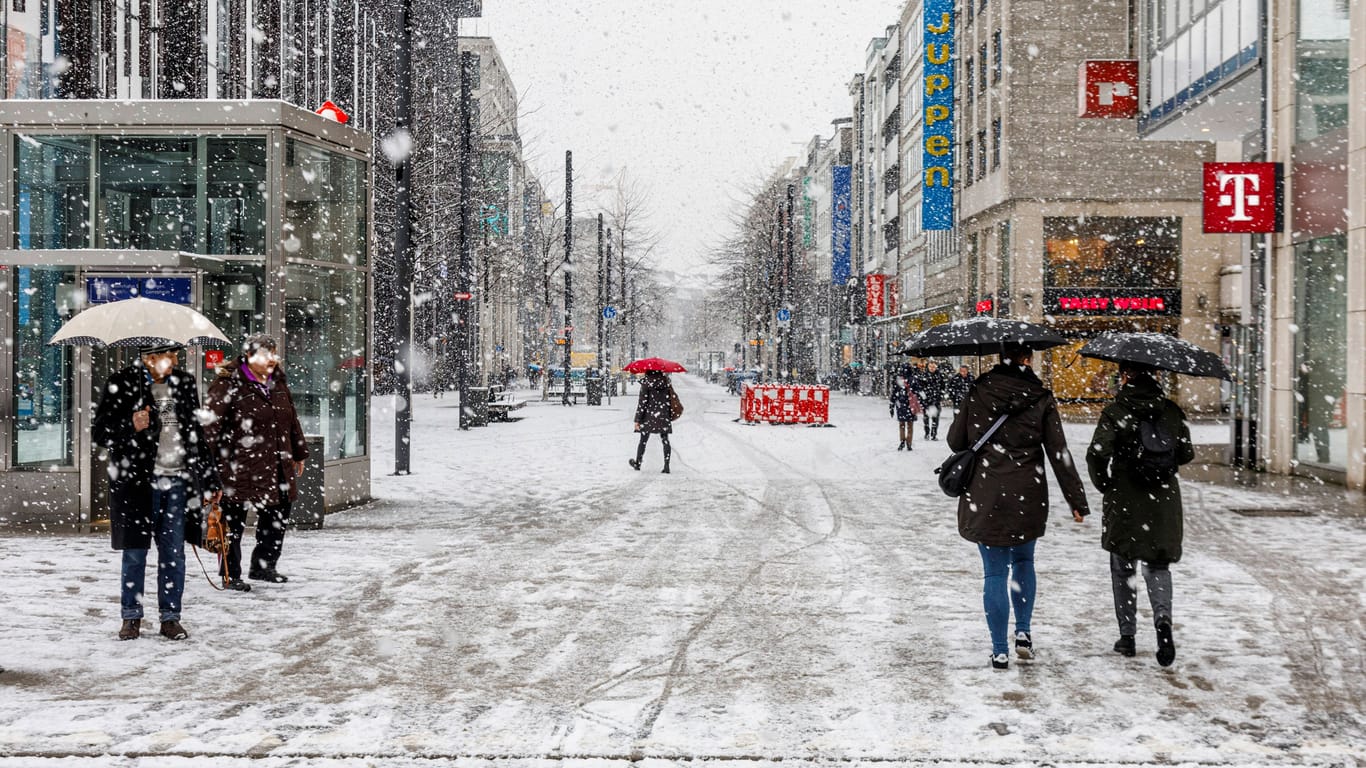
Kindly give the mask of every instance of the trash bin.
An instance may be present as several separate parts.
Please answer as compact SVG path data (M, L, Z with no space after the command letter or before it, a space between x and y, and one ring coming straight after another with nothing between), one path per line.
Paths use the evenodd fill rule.
M325 512L324 479L325 446L323 435L307 435L305 439L309 457L305 462L303 474L296 479L297 497L290 510L290 523L295 529L308 530L319 529L323 527Z
M587 405L592 406L601 406L603 397L604 383L602 377L591 377L586 380L586 393Z
M488 425L489 419L488 405L489 401L489 387L473 387L468 389L470 400L469 408L465 410L465 416L468 426L475 427Z

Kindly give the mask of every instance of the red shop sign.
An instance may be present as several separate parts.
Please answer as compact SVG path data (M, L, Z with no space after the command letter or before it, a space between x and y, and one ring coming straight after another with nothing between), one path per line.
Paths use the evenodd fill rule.
M1137 60L1087 60L1080 63L1078 75L1078 118L1133 118L1138 116L1138 87L1139 69Z
M1280 163L1205 163L1203 175L1203 209L1204 233L1267 233L1280 231L1282 215L1282 175Z
M885 312L885 289L886 275L880 274L867 274L866 279L866 316L883 316Z

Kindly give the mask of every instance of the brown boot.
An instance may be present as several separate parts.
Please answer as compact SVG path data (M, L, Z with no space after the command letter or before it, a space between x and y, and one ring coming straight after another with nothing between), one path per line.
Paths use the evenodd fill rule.
M183 627L179 621L173 620L171 621L165 621L161 622L160 634L165 637L172 640L180 640L188 638L188 633Z
M140 631L141 619L124 619L118 634L118 640L128 640L140 638Z

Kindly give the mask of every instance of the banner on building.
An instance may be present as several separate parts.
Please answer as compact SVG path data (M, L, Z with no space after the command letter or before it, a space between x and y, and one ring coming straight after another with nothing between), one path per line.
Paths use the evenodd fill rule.
M832 234L831 281L834 286L847 286L851 273L851 165L837 165L832 168Z
M865 278L866 316L884 316L886 312L886 275L880 274L867 274Z
M923 63L924 76L923 113L923 144L922 229L927 231L948 230L954 228L953 193L954 141L953 118L954 88L954 0L924 0Z
M1280 163L1237 163L1205 163L1203 167L1203 211L1204 233L1268 233L1282 231L1282 172Z

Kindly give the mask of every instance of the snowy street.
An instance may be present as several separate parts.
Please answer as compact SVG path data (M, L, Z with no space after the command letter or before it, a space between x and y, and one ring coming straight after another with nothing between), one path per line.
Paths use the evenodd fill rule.
M7 615L0 638L0 768L49 767L597 765L717 759L733 763L1075 764L1366 765L1366 519L1340 514L1288 517L1243 516L1231 509L1284 506L1263 493L1192 482L1186 483L1186 559L1174 567L1177 662L1168 670L1157 666L1146 597L1140 597L1139 656L1118 657L1106 554L1099 548L1100 496L1091 491L1093 517L1074 525L1053 488L1053 519L1038 549L1037 660L991 670L977 549L956 534L954 501L940 494L931 473L949 450L917 433L913 453L896 452L896 426L883 399L835 395L829 428L736 424L737 399L693 376L675 376L687 413L675 424L673 474L661 475L660 445L652 439L642 472L632 471L634 395L595 408L531 401L515 422L459 432L454 400L418 396L413 427L413 476L392 478L392 403L376 398L373 504L328 517L324 530L289 533L280 567L289 584L256 583L250 594L215 592L189 553L183 643L154 636L118 643L118 558L105 537L0 531L0 569ZM1074 456L1081 462L1089 427L1068 426Z

